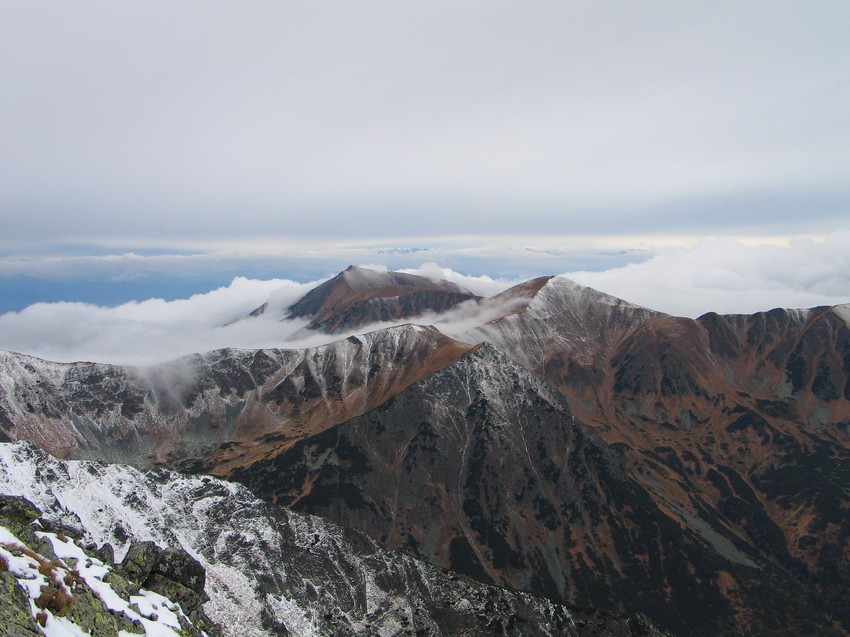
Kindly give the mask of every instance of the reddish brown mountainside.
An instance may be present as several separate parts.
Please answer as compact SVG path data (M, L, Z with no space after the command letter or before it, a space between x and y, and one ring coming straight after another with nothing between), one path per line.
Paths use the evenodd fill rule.
M434 281L425 277L395 272L382 272L352 266L314 289L289 308L288 318L310 318L308 329L337 333L355 329L373 323L405 320L425 314L443 312L465 301L474 300L480 298L448 281ZM266 308L260 307L251 314L255 316L263 313Z
M708 315L691 321L633 305L559 277L542 277L475 303L491 321L454 341L431 329L408 326L301 352L223 350L143 373L96 365L58 366L12 355L3 358L0 434L107 459L154 461L237 477L265 496L361 529L379 540L479 578L571 602L643 612L684 634L850 635L850 341L847 308L779 310L747 316ZM449 286L351 268L304 297L292 310L313 318L312 328L333 331L402 314L440 311L456 292Z
M525 309L477 329L470 340L488 339L564 394L578 418L593 425L608 443L626 445L628 470L647 487L674 519L700 518L723 528L774 564L811 586L811 594L828 600L850 630L847 593L850 582L850 333L846 309L778 310L747 316L706 315L695 321L646 310L557 277L536 292ZM726 582L731 592L743 585L739 582Z
M818 605L800 597L795 578L776 566L714 518L701 519L664 502L647 482L626 469L627 451L622 445L609 445L570 415L563 397L493 347L485 344L441 371L415 383L372 411L292 445L278 455L237 471L232 475L266 498L362 530L378 540L475 578L577 604L644 612L681 635L760 634L809 634L830 628Z

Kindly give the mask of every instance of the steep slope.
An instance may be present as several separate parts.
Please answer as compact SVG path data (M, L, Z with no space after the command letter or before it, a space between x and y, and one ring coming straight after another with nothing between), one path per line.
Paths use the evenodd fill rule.
M624 471L625 447L607 445L571 416L561 395L487 344L445 369L414 384L374 410L287 448L282 454L232 475L266 498L361 530L384 543L480 579L571 603L642 611L681 634L780 633L788 626L795 631L828 630L830 622L822 619L818 608L795 598L794 580L772 567L721 525L698 519L674 503L660 505L655 494Z
M707 334L709 351L722 360L726 371L732 382L748 393L786 401L792 410L788 416L805 424L813 431L845 442L849 441L850 411L850 306L822 307L805 310L776 310L749 315L727 315L707 314L696 320Z
M590 403L604 402L599 392L605 389L607 361L617 352L622 342L648 321L664 315L636 306L589 288L580 286L563 277L544 277L508 290L489 301L495 303L505 299L523 299L505 306L511 311L506 315L468 332L464 338L470 342L491 341L524 367L545 379L560 390L568 383L571 388L570 398Z
M0 495L0 632L17 637L41 635L96 635L100 637L120 637L132 634L143 634L161 637L217 637L222 631L205 616L200 606L205 600L204 592L205 574L202 567L185 552L173 549L162 552L151 546L131 545L127 558L117 566L107 557L106 563L90 547L87 551L74 532L66 527L52 533L50 521L41 518L41 512L24 498Z
M231 467L263 456L269 448L278 448L371 409L411 383L445 366L470 349L430 328L407 325L350 338L326 346L302 350L221 350L150 368L126 368L91 363L57 364L17 354L0 352L0 435L7 440L29 440L60 456L119 460L143 466L154 463L189 464L198 469L208 465L223 473Z
M205 587L210 599L203 607L228 637L341 635L508 636L599 636L662 635L642 618L620 618L605 612L572 610L530 595L488 587L381 548L371 540L318 519L266 505L241 486L207 477L189 478L162 469L144 474L126 466L60 461L27 444L0 444L0 491L24 496L38 505L55 528L73 529L106 556L113 550L120 557L137 541L152 541L161 546L187 550L206 570ZM137 559L123 561L143 565L144 554L154 549L142 546Z
M472 341L485 338L499 345L515 360L562 391L578 418L594 426L608 443L626 445L625 468L652 493L658 505L724 528L758 555L802 582L807 594L828 600L825 605L850 630L847 592L850 581L850 527L843 512L850 508L850 391L850 334L845 307L771 311L750 316L707 315L695 321L642 309L556 277L537 290L524 309L474 330L467 338Z
M447 281L434 281L425 277L395 272L384 272L352 266L314 289L289 308L289 313L286 318L310 318L307 329L335 333L356 329L372 323L404 320L430 313L436 313L448 310L463 302L478 299L475 295ZM252 312L252 316L259 316L267 310L261 307Z
M475 576L572 602L642 610L684 632L735 631L746 634L850 633L850 390L850 307L774 311L748 316L707 315L695 321L648 310L557 277L541 277L469 306L490 321L464 334L462 344L432 330L407 326L300 352L223 350L145 372L94 365L56 366L13 354L0 359L0 436L33 440L62 454L155 463L236 476L266 497L358 527L381 541ZM336 305L329 294L304 307L324 308L327 324L342 324L347 305ZM490 341L524 369L516 369L480 341ZM574 423L561 402L564 396L578 422Z

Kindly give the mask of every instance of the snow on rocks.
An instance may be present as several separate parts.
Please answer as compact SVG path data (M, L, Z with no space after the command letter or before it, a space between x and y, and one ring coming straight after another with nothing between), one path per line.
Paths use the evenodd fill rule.
M25 591L31 620L29 628L49 637L88 637L95 631L100 635L111 633L120 637L143 634L149 637L181 637L186 634L208 637L204 630L191 630L193 624L177 603L152 591L141 590L135 595L120 594L116 589L123 581L112 566L90 555L72 538L61 534L37 531L30 533L30 542L20 538L7 526L0 524L0 563L15 581L11 584ZM10 600L2 600L8 608ZM36 542L43 539L47 544Z
M126 466L83 461L61 461L26 443L0 444L0 492L25 497L42 510L46 526L78 529L81 540L69 545L52 527L40 531L36 540L48 543L59 559L74 563L82 581L91 586L105 603L133 620L153 637L170 637L176 624L192 614L151 593L145 581L135 594L129 572L155 582L159 567L129 566L135 555L156 554L183 549L187 560L196 559L206 569L204 613L229 637L256 637L279 634L303 636L328 635L464 634L473 637L493 634L513 622L530 628L505 634L538 636L587 634L573 631L573 611L543 599L470 581L384 548L371 539L313 517L264 504L242 486L205 476L188 477L162 469L144 473ZM83 561L77 549L92 544L104 555L108 542L121 557L129 598L102 571L111 565L90 556ZM146 540L156 544L149 550L137 546ZM105 585L110 585L121 601L111 596ZM174 586L175 595L184 590Z

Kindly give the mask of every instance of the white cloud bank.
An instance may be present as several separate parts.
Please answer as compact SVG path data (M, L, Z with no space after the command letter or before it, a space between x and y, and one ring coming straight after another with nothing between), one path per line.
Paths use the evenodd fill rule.
M850 233L840 233L819 242L808 240L793 240L786 246L763 245L752 246L728 239L702 240L692 247L668 249L643 262L599 272L569 272L565 275L582 284L593 287L635 303L676 315L695 317L710 311L721 313L751 313L779 307L794 308L850 303Z
M68 362L81 360L122 364L143 365L157 363L184 355L226 347L249 348L296 348L321 345L342 338L347 335L306 334L302 331L308 320L282 320L288 307L321 282L299 283L285 279L259 280L237 277L228 286L170 302L157 298L109 307L74 302L36 303L19 312L0 314L0 349L26 353L50 360ZM469 277L432 263L406 272L433 278L444 277L477 294L489 296L508 288L518 281L502 281L483 276ZM430 316L422 318L424 323L445 323L448 332L457 333L475 307L447 313L444 317ZM269 305L261 316L247 320L239 320L264 303ZM360 332L398 324L385 323L370 326Z
M398 271L421 276L436 281L445 280L453 283L479 296L486 297L495 295L520 282L524 279L495 279L485 275L475 276L464 275L449 268L443 267L435 263L426 263L418 268L405 268Z
M38 303L21 311L0 315L0 349L22 352L57 361L87 360L127 364L148 364L223 347L255 348L316 346L346 335L305 334L302 329L307 321L281 321L287 307L322 281L301 284L284 279L256 280L238 277L228 286L177 301L153 299L108 307L79 303ZM850 236L844 235L817 242L807 240L793 241L787 246L749 246L731 240L705 240L689 248L670 248L643 262L600 272L573 272L565 274L576 281L645 306L673 314L694 317L711 310L723 313L747 313L779 307L804 307L850 303ZM404 271L436 279L445 278L482 296L492 296L519 281L465 275L432 263ZM464 304L446 313L421 317L419 323L434 324L449 335L457 336L490 318L487 305ZM270 306L261 317L244 321L237 320L267 301ZM375 324L359 330L365 332L391 324Z
M30 354L51 360L67 362L81 360L126 364L146 364L159 362L194 352L201 352L223 347L255 348L280 346L287 336L304 326L304 322L281 324L273 316L274 312L253 321L236 321L267 301L271 308L286 308L317 284L301 284L283 279L262 281L236 277L229 286L176 301L152 299L127 303L113 307L67 302L34 304L21 311L0 315L0 348Z

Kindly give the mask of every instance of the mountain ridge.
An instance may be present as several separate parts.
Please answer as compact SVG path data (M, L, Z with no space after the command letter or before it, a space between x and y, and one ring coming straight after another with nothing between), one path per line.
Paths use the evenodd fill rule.
M163 443L147 460L193 471L238 477L266 496L361 529L376 539L479 577L563 599L615 606L630 603L687 633L719 627L744 634L809 632L850 633L850 526L841 515L850 504L850 305L745 315L706 314L695 320L643 308L560 277L537 277L486 299L473 299L437 316L439 328L410 325L374 334L407 334L411 340L373 349L374 337L353 336L330 345L323 356L289 353L286 361L224 349L203 365L203 382L185 387L163 374L158 389L135 394L111 374L102 374L60 400L39 403L16 391L9 372L0 375L0 434L44 441L44 429L74 410L90 411L93 426L107 415L162 407L167 416L153 428L129 434L141 440L185 436L184 446ZM502 465L486 470L482 484L441 473L442 467L466 463L472 455ZM94 452L109 460L121 438L102 440L82 426ZM444 445L461 431L474 432L482 453L476 456L460 438L454 443L466 456ZM559 471L561 483L539 470L546 458L571 458ZM553 539L547 525L586 530L579 537ZM52 388L48 374L23 382L37 395ZM535 555L532 549L545 536L562 557ZM466 500L477 503L477 528L462 520ZM667 574L681 591L644 575L654 569ZM376 383L356 380L370 375L374 356L383 364ZM327 314L328 325L343 325L347 309ZM391 490L415 474L403 499ZM392 450L386 446L401 431L409 434ZM502 424L485 433L474 428L484 422ZM687 592L704 607L690 607L680 591ZM564 434L557 441L535 419ZM517 428L529 426L534 436L517 438ZM508 460L526 468L528 476L515 474ZM483 397L500 394L509 409ZM674 574L680 568L697 569L689 578ZM446 430L433 428L443 419L455 423ZM578 452L563 445L580 438ZM242 417L246 399L253 411ZM615 494L632 493L632 503Z
M26 438L61 456L85 457L87 452L100 459L122 458L136 463L175 462L181 453L191 460L193 456L213 454L219 463L234 455L233 443L261 444L263 436L297 438L374 406L417 378L450 362L471 348L428 327L405 325L341 339L327 345L301 350L239 350L227 348L145 368L125 367L92 363L53 363L22 355L0 353L0 436L10 439ZM97 455L106 449L118 455Z
M126 466L86 461L61 461L26 443L0 444L0 481L3 492L26 497L40 507L53 526L78 534L103 554L123 558L136 541L185 551L206 569L206 613L221 626L226 637L265 637L271 635L299 635L305 637L324 635L466 635L470 637L503 634L518 637L591 637L663 636L660 631L643 618L619 617L609 613L566 608L534 596L486 586L385 549L364 536L314 517L267 505L242 486L209 477L188 477L163 469L143 473Z
M573 419L562 396L490 345L484 345L444 369L412 385L372 411L283 450L279 456L232 475L264 498L356 528L385 544L479 579L581 605L616 607L627 612L641 608L681 634L719 634L745 628L734 619L741 608L752 614L750 630L766 625L778 630L777 616L790 625L826 628L817 618L819 610L794 601L794 582L713 518L703 521L672 502L663 507L645 483L623 470L624 449L598 440L595 431ZM724 577L737 591L731 598L712 589ZM676 582L666 594L653 588L652 581ZM776 605L781 598L786 611Z

